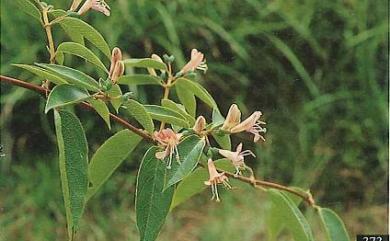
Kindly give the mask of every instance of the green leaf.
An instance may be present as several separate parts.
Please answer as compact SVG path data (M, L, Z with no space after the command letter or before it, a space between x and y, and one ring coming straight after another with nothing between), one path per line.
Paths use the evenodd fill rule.
M111 129L110 118L110 112L106 104L103 100L99 99L95 99L91 98L89 101L89 102L93 107L98 114L100 115L107 125L109 129Z
M231 150L231 139L229 134L221 133L212 132L212 135L215 140L220 146L223 149L227 150Z
M90 42L96 47L103 52L108 59L112 58L111 57L110 49L107 43L101 34L94 28L90 25L83 21L79 19L71 17L65 17L59 22L60 24L68 34L74 42L76 42L85 45L83 38L87 39Z
M121 76L118 80L118 84L135 85L162 85L162 83L161 79L155 76L144 74L134 74L132 75L125 75Z
M135 203L137 224L140 234L140 241L153 241L156 239L169 211L169 208L171 204L174 188L171 187L163 191L164 179L167 170L165 163L155 157L157 147L151 147L146 153L141 164L137 178L136 199Z
M203 151L205 144L205 140L194 135L186 138L178 145L178 151L180 159L180 164L175 160L172 161L172 167L167 173L167 181L165 187L165 189L175 184L191 173L198 163Z
M218 109L213 109L212 116L213 127L214 126L218 126L223 124L225 120L225 119L222 115Z
M166 70L166 65L163 63L162 63L159 61L149 58L144 58L140 59L125 59L123 60L124 64L128 67L133 67L150 68L164 70Z
M82 88L85 88L92 91L99 91L99 86L97 82L91 77L80 71L65 66L53 64L44 64L39 63L35 64L50 71L51 72L56 74L67 81L71 84L73 84Z
M161 102L162 106L170 109L177 112L186 118L187 120L190 124L192 127L195 123L195 118L188 114L186 111L184 106L176 103L171 100L167 99L162 99Z
M185 84L181 84L181 82L176 82L174 86L175 86L176 92L178 97L180 101L184 106L189 114L194 117L195 117L196 113L196 102L195 95L187 88L186 88Z
M122 92L119 86L120 85L114 84L109 91L107 91L108 96L112 99L110 101L112 106L113 106L117 113L118 113L118 111L123 102L121 96L122 96Z
M146 110L144 106L138 102L134 100L131 99L124 103L124 106L128 114L134 117L145 129L147 131L152 134L154 130L154 124L152 119L148 112Z
M71 85L64 84L62 85L58 85L53 88L48 97L48 98L45 109L45 113L54 108L72 104L78 103L90 98L90 96L87 91Z
M325 230L329 241L348 241L352 240L349 237L348 232L347 232L344 224L340 217L333 211L331 209L325 208L318 208L318 212Z
M36 66L23 64L12 64L17 67L22 68L40 77L46 80L46 79L58 85L65 84L68 82L62 78L55 75L49 72L42 68Z
M153 105L144 105L146 111L150 114L152 118L162 122L164 122L176 125L183 127L188 128L190 127L188 121L179 113L170 109L164 107Z
M80 44L75 42L63 42L58 46L57 50L57 54L60 52L66 53L74 55L81 57L105 71L107 73L109 72L101 61L92 51Z
M89 180L92 185L88 190L88 199L94 195L98 190L108 179L112 174L119 166L129 155L132 152L142 139L142 138L129 130L122 130L111 137L105 141L103 145L99 147L99 148L93 156L89 165Z
M200 167L195 169L192 173L188 175L177 185L172 202L170 210L174 209L174 208L190 198L206 189L208 187L203 183L209 179L209 174L207 168ZM224 159L219 159L214 162L217 168L230 172L235 170L234 165L233 167L230 160Z
M87 192L88 184L88 176L87 172L88 164L88 147L86 138L80 122L76 116L69 112L65 111L55 111L54 116L59 154L59 164L61 183L63 194L66 213L69 239L72 240L73 233L78 229L78 224L83 212L85 203L85 196Z
M33 17L41 22L42 22L42 18L40 10L30 1L28 0L16 0L12 1L15 2L22 11Z
M268 225L268 234L270 240L277 240L277 234L279 234L280 229L279 227L284 224L287 229L291 232L293 236L295 241L313 241L312 233L310 227L302 213L294 203L288 196L281 192L277 190L273 189L269 189L268 192L270 196L272 202L271 213L269 220L267 221Z
M186 78L178 78L175 84L176 86L177 84L182 85L183 88L186 88L192 92L192 93L206 104L212 108L214 109L218 109L216 102L214 100L207 90L202 87L199 83L192 81Z

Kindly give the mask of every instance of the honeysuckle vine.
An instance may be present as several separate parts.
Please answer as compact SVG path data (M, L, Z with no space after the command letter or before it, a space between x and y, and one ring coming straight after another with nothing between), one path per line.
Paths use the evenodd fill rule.
M222 199L217 187L223 185L228 189L232 189L231 178L268 192L274 200L274 204L286 209L299 225L302 234L306 241L312 241L312 233L302 226L307 225L300 211L289 197L275 189L287 192L298 197L324 215L336 216L317 206L310 192L276 183L256 179L253 171L245 162L245 157L256 157L252 151L246 149L241 142L232 150L230 137L240 133L248 133L253 136L253 142L265 141L266 124L262 119L262 112L257 110L241 121L242 113L236 104L231 105L227 114L223 116L213 98L196 80L197 72L207 73L206 55L197 49L192 49L187 63L175 71L174 56L152 54L150 58L138 59L126 59L119 47L110 48L100 33L80 18L92 10L111 16L111 7L103 0L73 0L68 11L61 10L38 0L15 0L25 11L40 22L46 34L49 64L38 63L34 65L14 64L44 79L41 86L8 76L0 75L1 82L21 87L38 92L46 98L45 114L53 112L59 153L59 167L65 205L69 240L73 240L86 203L108 179L116 169L143 139L152 145L144 155L138 171L135 204L137 224L141 240L155 241L169 211L181 202L185 195L191 196L210 186L213 201L218 202ZM85 109L94 110L105 122L110 130L112 120L125 128L118 131L99 147L90 160L88 154L88 145L82 125L76 115L63 107L79 105ZM160 85L162 96L159 105L141 104L131 92L124 93L120 85ZM104 72L97 80L78 70L64 65L64 53L81 57ZM61 26L70 37L70 42L55 43L52 32L53 26ZM195 96L212 109L211 122L196 111L197 102ZM98 56L85 45L85 38L110 60L108 69ZM126 74L126 67L145 68L149 74ZM124 118L123 110L138 123L134 125ZM193 189L192 193L182 194L184 188L189 182ZM176 93L179 103L170 97L172 88ZM199 183L198 177L200 173L203 180ZM155 128L155 122L159 122L159 127ZM197 182L193 182L194 176Z
M242 176L216 168L220 173L224 173L228 177L230 177L254 186L254 187L259 188L264 187L269 188L273 188L281 190L286 191L300 197L310 206L315 207L315 202L311 193L307 192L301 192L283 185L277 183L260 180L254 178L250 178ZM17 79L8 76L0 75L0 81L6 83L17 86L37 92L44 95L51 91L41 86ZM119 124L135 133L147 141L152 143L156 143L155 139L145 131L136 127L117 115L109 114L111 119ZM92 106L85 102L79 104L85 109L94 110ZM203 166L204 164L199 163Z

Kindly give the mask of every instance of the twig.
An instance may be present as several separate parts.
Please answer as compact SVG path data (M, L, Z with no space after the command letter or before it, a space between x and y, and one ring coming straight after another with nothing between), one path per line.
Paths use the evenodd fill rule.
M5 82L28 89L38 92L44 95L50 92L50 91L43 87L17 79L11 77L0 75L0 81ZM151 141L153 141L153 138L147 133L143 130L137 128L129 123L125 120L115 115L110 113L110 118L114 121L118 123L137 134L146 140ZM83 108L94 110L94 109L91 105L86 102L82 102L81 105Z
M230 172L226 172L225 170L218 169L218 171L223 172L229 177L233 178L252 185L256 186L260 186L269 188L273 188L289 192L300 197L311 206L315 207L315 203L313 198L310 193L303 193L293 189L276 183L259 180L252 178L241 176L236 175ZM51 91L40 86L22 81L11 77L0 75L0 81L35 91L39 93L44 94ZM126 128L132 131L146 140L152 142L154 142L153 138L147 133L143 130L137 128L129 123L125 120L120 117L110 113L110 118L114 121ZM89 104L83 101L81 104L84 108L94 110L94 108Z

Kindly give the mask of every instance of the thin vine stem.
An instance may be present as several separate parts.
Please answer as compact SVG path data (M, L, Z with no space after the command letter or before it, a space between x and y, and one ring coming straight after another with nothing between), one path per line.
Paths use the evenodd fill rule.
M230 172L226 172L225 170L217 169L221 172L224 172L226 176L230 177L235 179L252 185L256 187L261 186L261 187L272 188L285 191L293 194L301 198L308 204L313 207L315 207L315 202L311 194L305 192L303 193L283 185L271 182L236 175ZM39 93L43 95L50 91L41 86L26 82L21 80L6 76L0 74L0 81L6 83L28 89ZM120 117L110 113L110 118L114 121L126 128L132 131L144 139L150 142L155 142L153 138L145 130L139 129ZM85 108L91 110L95 110L89 103L83 102L79 104Z

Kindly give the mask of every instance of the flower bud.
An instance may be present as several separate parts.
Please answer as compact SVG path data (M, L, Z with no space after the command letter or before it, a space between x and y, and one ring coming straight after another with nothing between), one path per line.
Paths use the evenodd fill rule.
M222 130L229 131L234 127L240 123L241 117L241 113L237 105L236 104L232 104L229 110L225 120L222 127L221 128Z
M193 127L194 132L198 134L202 134L201 133L206 127L206 121L204 117L203 116L199 116L196 121Z
M112 75L114 71L115 66L117 62L122 60L122 54L121 50L117 47L115 47L112 51L111 62L109 74L111 80L112 79Z
M122 61L120 61L116 63L114 70L112 74L111 79L113 83L116 83L119 77L121 77L124 73L125 69L124 64Z

